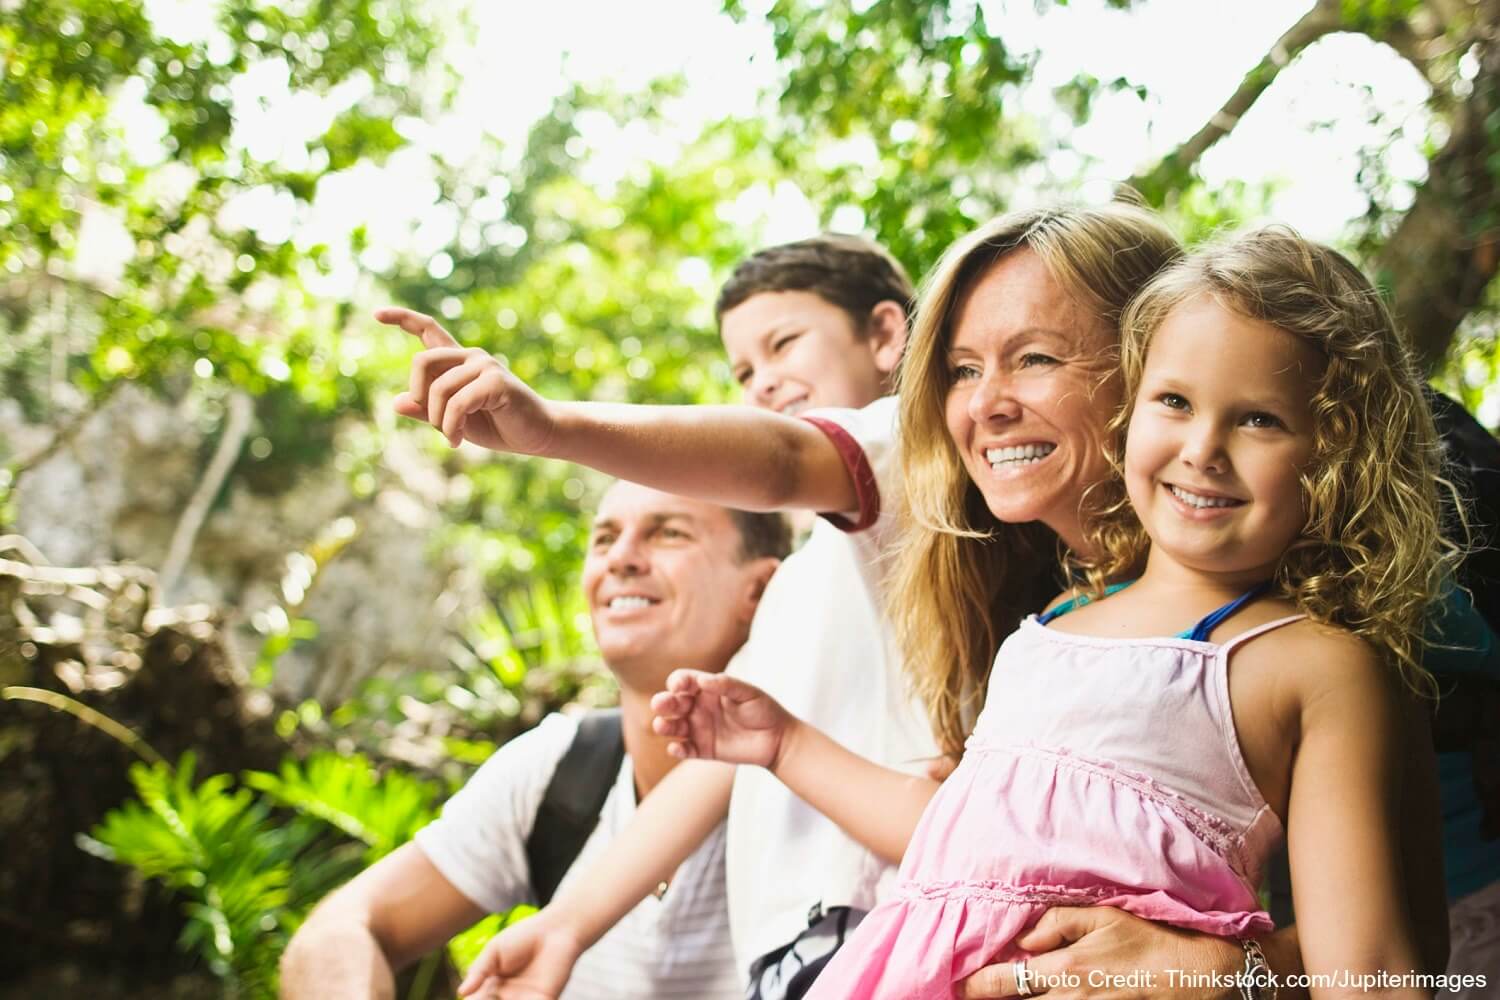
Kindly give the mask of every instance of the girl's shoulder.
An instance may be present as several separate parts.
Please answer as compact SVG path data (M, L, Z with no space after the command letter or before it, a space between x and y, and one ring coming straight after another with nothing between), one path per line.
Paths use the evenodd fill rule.
M1391 672L1371 644L1351 631L1336 625L1302 618L1234 645L1233 653L1236 668L1267 669L1283 677L1294 688L1310 695L1326 685L1386 683ZM1293 602L1276 599L1259 602L1221 627L1226 635L1214 639L1227 643L1239 636L1298 613Z

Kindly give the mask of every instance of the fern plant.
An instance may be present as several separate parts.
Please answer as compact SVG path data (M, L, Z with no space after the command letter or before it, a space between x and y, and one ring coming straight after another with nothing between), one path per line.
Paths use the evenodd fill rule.
M436 785L395 770L381 774L363 755L342 756L328 751L312 754L304 764L292 759L284 760L278 773L250 771L243 776L246 785L259 791L276 804L324 822L365 846L363 865L371 864L408 840L435 816Z
M195 756L189 751L174 768L166 764L134 764L129 774L139 797L110 812L81 845L97 855L131 867L186 897L187 922L179 944L202 957L210 970L225 982L227 996L251 998L275 997L275 964L291 932L316 898L359 868L359 852L339 852L322 823L301 816L275 817L271 804L244 788L233 788L233 776L220 774L194 784Z
M185 897L187 922L179 944L198 955L225 984L227 995L254 1000L276 996L276 964L286 943L319 897L398 846L435 815L436 786L396 771L382 775L365 758L322 751L302 763L286 760L278 773L246 772L239 788L230 774L215 775L195 784L195 757L185 753L175 769L164 763L132 766L130 776L139 798L109 813L81 845L94 854L133 868Z

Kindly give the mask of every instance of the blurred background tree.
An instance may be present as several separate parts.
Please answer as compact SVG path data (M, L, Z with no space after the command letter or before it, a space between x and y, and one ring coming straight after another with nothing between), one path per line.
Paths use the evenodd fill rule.
M711 403L735 398L712 323L712 295L732 264L755 246L828 228L869 233L921 275L952 239L999 211L1046 197L1108 197L1122 183L1165 211L1187 238L1274 215L1308 229L1288 191L1322 164L1292 159L1312 136L1355 164L1334 198L1344 214L1309 231L1347 246L1381 279L1436 379L1493 425L1498 420L1495 270L1500 266L1500 0L1310 0L1288 4L1261 51L1246 51L1236 21L1271 5L1218 5L1209 22L1176 0L768 0L660 10L576 2L553 11L552 40L515 10L407 0L11 0L0 5L0 528L0 760L8 778L0 798L0 923L20 945L0 960L0 995L30 996L87 983L95 995L269 995L276 950L320 891L408 833L496 745L559 704L608 700L576 583L597 477L563 465L492 460L389 415L414 344L367 319L370 307L393 300L437 315L460 340L499 354L543 393L572 398ZM680 62L625 75L576 57L536 72L522 52L548 44L598 53L668 21L695 31ZM1132 49L1153 65L1208 57L1235 69L1222 93L1152 82L1106 55ZM406 983L409 996L440 995L449 981L440 955ZM531 65L497 87L492 63ZM493 921L452 950L460 962Z

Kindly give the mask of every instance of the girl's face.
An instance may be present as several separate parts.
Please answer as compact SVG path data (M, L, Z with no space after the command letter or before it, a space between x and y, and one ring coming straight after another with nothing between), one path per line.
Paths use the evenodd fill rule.
M1118 379L1109 377L1116 365L1116 337L1107 324L1070 298L1032 251L1014 250L984 272L956 302L948 360L951 380L945 408L946 425L968 473L994 516L1006 523L1043 522L1075 549L1083 544L1079 507L1086 488L1112 474L1102 447L1103 429L1120 401Z
M1152 542L1151 561L1166 557L1179 565L1244 584L1270 579L1281 556L1302 531L1306 516L1300 477L1314 448L1311 401L1324 361L1305 340L1269 324L1240 315L1206 294L1184 301L1170 312L1152 338L1132 411L1125 456L1125 477L1130 500Z

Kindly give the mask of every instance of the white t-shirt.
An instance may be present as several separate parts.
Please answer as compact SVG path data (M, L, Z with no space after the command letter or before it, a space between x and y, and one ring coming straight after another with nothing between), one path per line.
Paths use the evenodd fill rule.
M724 884L724 830L721 826L682 864L663 897L647 897L580 957L560 1000L645 1000L652 998L736 1000L743 996L743 975L735 963L730 943ZM418 832L415 840L429 860L452 885L482 909L497 913L535 900L524 847L549 781L577 732L577 722L562 715L550 715L534 729L511 740L495 752L444 808L441 817ZM562 892L628 823L636 808L631 759L627 756L603 805L598 824L558 888Z
M886 765L920 774L938 750L930 725L901 670L899 655L881 608L881 556L890 538L890 519L882 516L882 503L895 500L897 400L888 396L860 410L822 410L806 415L837 445L856 483L861 508L856 514L819 518L806 544L782 563L763 594L746 644L730 664L729 672L763 688L789 710L856 753ZM786 945L808 927L810 914L841 905L868 911L893 886L896 871L799 798L763 768L738 767L728 817L727 879L735 956L742 971L755 959Z

